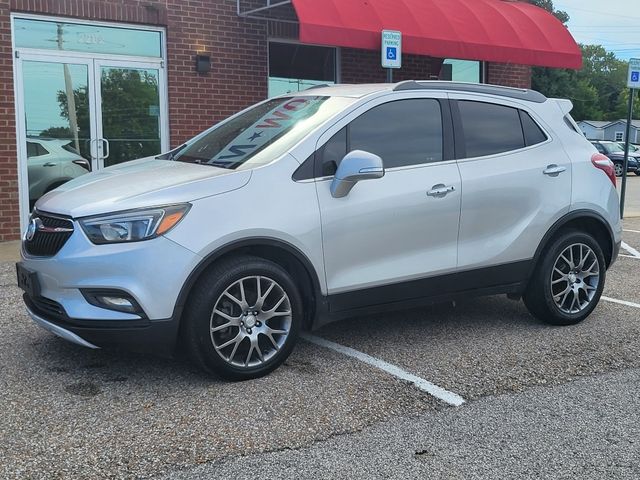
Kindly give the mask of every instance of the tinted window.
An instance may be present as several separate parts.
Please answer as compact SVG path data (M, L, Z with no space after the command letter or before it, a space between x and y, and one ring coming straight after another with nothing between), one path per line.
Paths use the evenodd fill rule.
M27 142L27 156L28 158L40 156L48 154L49 152L43 147L40 144L32 142Z
M520 111L522 126L524 132L526 144L528 146L535 145L543 142L547 140L547 137L535 121L531 117L527 112Z
M606 153L606 151L602 145L597 143L594 145L598 151L598 152L602 153Z
M392 102L375 107L359 117L349 125L349 151L362 150L378 155L382 158L386 168L420 164L441 161L443 156L442 115L438 100L421 99L419 100L404 100Z
M523 148L525 143L522 127L517 109L493 104L469 101L458 101L462 124L464 133L467 158L485 156Z

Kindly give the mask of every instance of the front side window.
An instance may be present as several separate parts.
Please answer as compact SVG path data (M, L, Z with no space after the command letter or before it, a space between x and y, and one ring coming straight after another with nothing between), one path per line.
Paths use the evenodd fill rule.
M327 120L341 111L355 100L339 97L299 96L273 99L257 105L243 113L227 120L191 140L175 151L169 158L178 161L201 164L230 169L251 168L268 163L284 154L307 135Z
M380 156L383 160L386 168L415 165L435 162L443 160L443 133L441 109L438 101L430 99L413 99L391 102L375 107L353 121L349 126L349 140L348 151L363 150Z
M478 157L497 154L523 148L525 147L525 140L518 109L500 105L471 101L458 101L458 105L463 129L467 158Z

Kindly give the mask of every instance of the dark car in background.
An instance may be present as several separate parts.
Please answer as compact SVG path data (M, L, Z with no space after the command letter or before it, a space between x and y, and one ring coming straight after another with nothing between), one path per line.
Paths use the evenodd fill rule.
M614 164L616 177L622 176L624 165L624 148L619 142L607 141L593 141L591 142L599 152L607 156ZM630 148L628 161L627 172L632 172L640 176L640 152Z

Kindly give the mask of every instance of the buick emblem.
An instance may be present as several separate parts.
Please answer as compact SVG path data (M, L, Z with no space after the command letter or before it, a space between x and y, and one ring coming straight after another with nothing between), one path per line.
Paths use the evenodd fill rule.
M28 241L32 241L38 228L38 224L39 218L32 218L30 222L26 231L25 235L25 239Z

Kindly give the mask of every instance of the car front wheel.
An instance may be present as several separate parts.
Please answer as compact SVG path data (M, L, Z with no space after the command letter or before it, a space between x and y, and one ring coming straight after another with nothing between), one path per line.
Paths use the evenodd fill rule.
M601 247L591 235L573 230L569 230L556 238L544 251L523 298L528 309L534 316L548 323L556 325L569 325L578 323L585 319L597 306L603 290L606 273L606 264Z
M286 270L274 263L257 257L241 256L220 262L204 274L192 292L185 313L183 334L187 350L192 360L207 372L212 372L230 380L245 380L266 375L283 363L293 350L302 321L302 301L296 285Z

